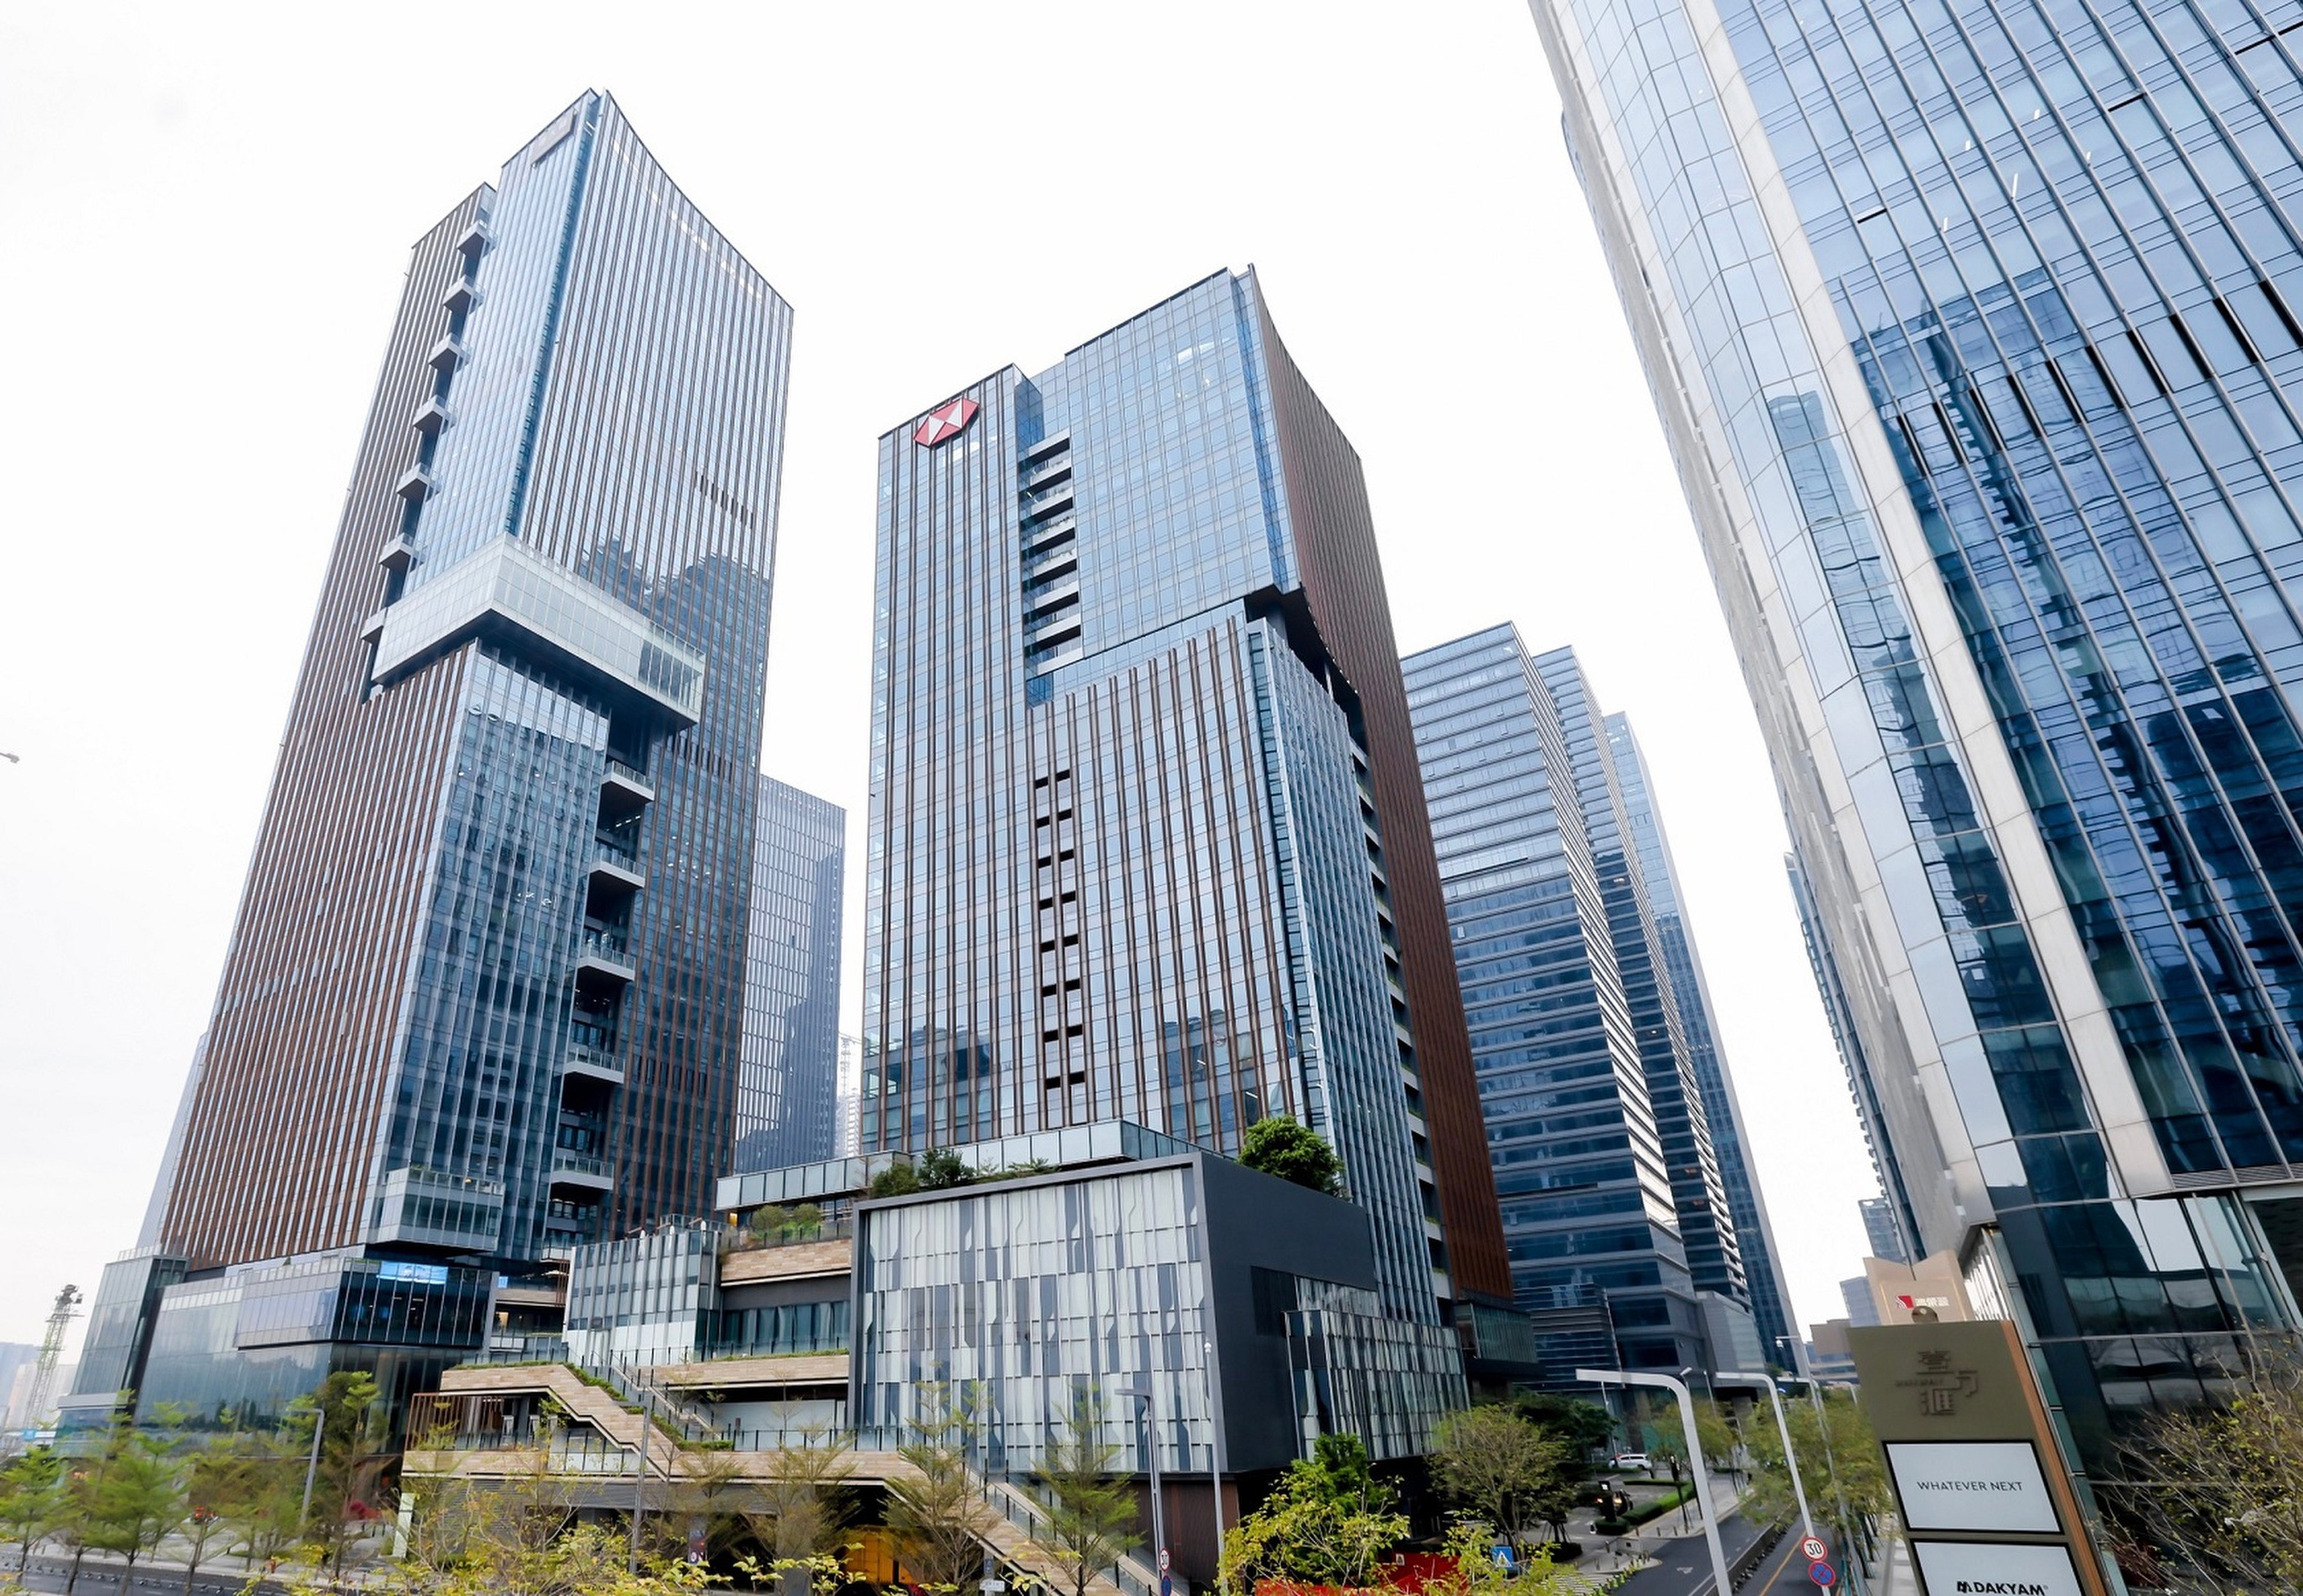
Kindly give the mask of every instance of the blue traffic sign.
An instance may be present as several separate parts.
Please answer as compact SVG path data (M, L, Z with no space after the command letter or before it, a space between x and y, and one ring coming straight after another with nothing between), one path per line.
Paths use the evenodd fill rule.
M1827 1561L1817 1560L1810 1564L1808 1573L1809 1577L1818 1588L1828 1589L1836 1582L1837 1574Z

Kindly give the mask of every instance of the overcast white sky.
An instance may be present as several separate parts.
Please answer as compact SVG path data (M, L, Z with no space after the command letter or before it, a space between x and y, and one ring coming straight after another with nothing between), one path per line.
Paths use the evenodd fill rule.
M1829 1318L1864 1249L1854 1203L1876 1189L1809 973L1781 864L1784 834L1754 717L1561 136L1554 87L1522 0L864 4L201 6L15 3L0 11L0 272L11 330L0 401L0 1339L36 1340L52 1296L132 1243L192 1043L204 1025L409 245L586 85L612 91L676 180L797 308L765 746L771 773L863 812L875 436L1010 360L1028 370L1219 266L1254 264L1287 344L1364 458L1401 645L1413 651L1508 618L1536 649L1574 643L1607 708L1629 711L1651 763L1800 1315ZM861 1008L851 946L847 1024Z

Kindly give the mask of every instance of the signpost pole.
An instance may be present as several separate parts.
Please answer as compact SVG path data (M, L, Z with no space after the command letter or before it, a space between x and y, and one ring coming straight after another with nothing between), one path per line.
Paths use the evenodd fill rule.
M1731 1596L1734 1588L1727 1569L1691 1392L1683 1381L1671 1376L1637 1372L1577 1369L1575 1379L1596 1384L1637 1385L1668 1390L1674 1394L1679 1408L1698 1502L1703 1516L1705 1535L1715 1577L1714 1596Z

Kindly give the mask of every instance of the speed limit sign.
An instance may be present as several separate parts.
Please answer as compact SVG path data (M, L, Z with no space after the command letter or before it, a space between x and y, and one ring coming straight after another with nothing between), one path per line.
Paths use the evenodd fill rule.
M1828 1546L1820 1539L1810 1534L1801 1541L1798 1549L1801 1556L1810 1562L1824 1561L1828 1556Z

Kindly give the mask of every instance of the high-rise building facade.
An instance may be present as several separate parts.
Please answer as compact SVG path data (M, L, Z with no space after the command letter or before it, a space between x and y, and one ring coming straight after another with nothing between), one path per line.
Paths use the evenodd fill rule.
M1644 793L1636 826L1607 732L1572 650L1532 655L1509 624L1411 655L1405 671L1517 1301L1545 1328L1604 1299L1624 1366L1675 1369L1708 1364L1711 1342L1700 1295L1716 1293L1730 1313L1748 1311L1736 1237L1705 1127L1705 1102L1680 1033L1664 946L1648 898L1641 845L1661 833Z
M839 989L846 811L763 774L760 775L747 958L743 1046L731 1170L738 1173L829 1160L839 1151Z
M1533 664L1553 699L1609 925L1619 975L1633 1027L1691 1277L1698 1289L1714 1292L1749 1311L1748 1286L1707 1119L1705 1101L1688 1045L1615 759L1596 698L1571 647L1536 655Z
M1357 457L1280 345L1252 273L1219 273L1088 342L1035 376L1006 367L881 439L860 1146L868 1155L1120 1119L1230 1153L1258 1118L1289 1113L1327 1135L1345 1161L1351 1194L1373 1217L1386 1312L1430 1324L1459 1293L1504 1297L1509 1287L1388 613Z
M1784 797L1810 939L1901 1227L1922 1255L1957 1249L1978 1311L2012 1315L2037 1352L2081 1473L2118 1473L2117 1440L2137 1416L2219 1377L2241 1338L2293 1322L2288 1186L2303 1163L2303 747L2296 577L2303 574L2303 248L2299 249L2296 5L1942 0L1817 9L1767 0L1531 0L1565 103L1565 126L1712 564Z
M416 244L323 587L183 1127L156 1242L194 1280L164 1295L148 1339L155 1399L257 1411L281 1393L229 1390L218 1360L260 1347L291 1396L327 1366L326 1345L408 1340L429 1357L477 1344L494 1276L666 1212L704 1211L729 1151L740 1056L744 959L790 310L665 174L609 98L586 93ZM286 1258L291 1264L202 1281L219 1268Z
M1667 975L1689 1062L1700 1088L1704 1119L1731 1219L1736 1251L1765 1357L1786 1367L1794 1367L1799 1323L1784 1281L1767 1209L1752 1168L1747 1133L1731 1075L1718 1043L1708 986L1683 905L1683 896L1667 837L1657 809L1646 763L1626 715L1607 714L1605 722L1631 836L1649 901L1661 964ZM1724 1255L1708 1279L1698 1269L1698 1283L1733 1297L1734 1294Z
M1870 1256L1905 1264L1916 1262L1909 1254L1895 1224L1891 1205L1885 1197L1859 1200L1859 1212L1865 1231Z

